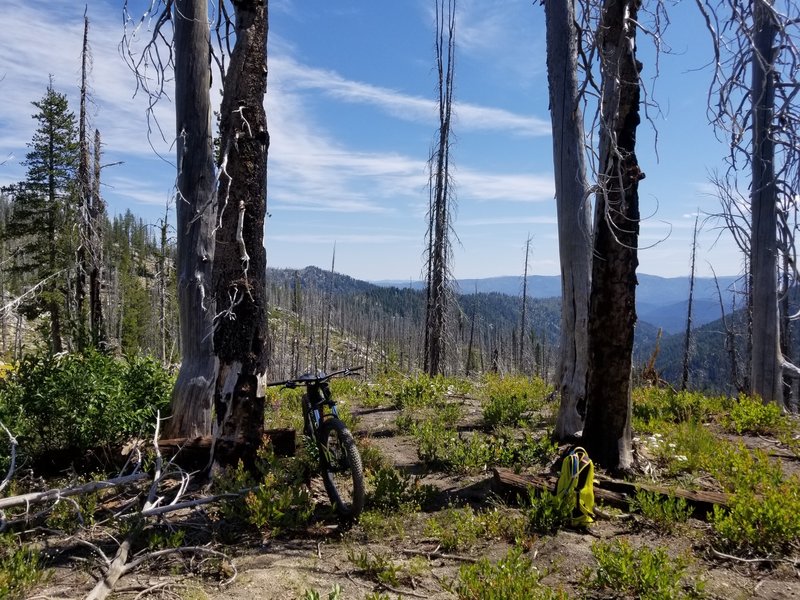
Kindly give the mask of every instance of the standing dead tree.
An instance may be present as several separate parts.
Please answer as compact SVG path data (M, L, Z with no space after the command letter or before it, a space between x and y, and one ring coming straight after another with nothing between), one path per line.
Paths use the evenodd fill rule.
M635 319L635 298L639 217L638 182L645 177L639 167L635 151L637 128L640 122L640 72L643 65L636 59L636 34L639 0L603 0L596 40L600 61L601 85L598 178L595 205L594 258L592 262L592 288L589 312L589 353L587 387L587 411L582 443L596 461L611 470L628 470L632 465L631 418L631 367Z
M427 297L424 353L424 370L431 375L440 374L443 370L446 342L446 316L449 293L450 265L451 256L449 238L451 232L453 200L451 187L450 162L451 127L455 57L455 23L456 0L436 0L435 8L436 22L435 50L438 79L438 104L439 128L429 163L430 170L429 181L430 192L429 196L427 268Z
M151 109L166 93L165 87L169 72L174 68L175 84L177 171L176 215L177 219L177 271L182 363L172 396L172 417L164 434L171 438L209 436L212 432L212 408L218 364L213 345L215 307L211 284L215 248L213 230L216 223L216 174L213 149L212 112L210 97L211 73L211 41L206 0L152 0L144 16L137 21L132 19L125 4L126 30L121 45L137 78L137 86L149 96ZM144 28L153 32L140 54L135 51L137 37ZM173 39L169 41L167 27L170 22L173 28Z
M581 95L578 83L578 55L581 42L578 30L574 0L544 0L547 32L547 64L551 118L553 130L553 150L561 274L562 298L559 352L557 378L561 401L554 432L555 437L562 440L574 435L582 429L586 395L586 379L588 363L588 317L591 274L591 221L589 195L585 161L585 139Z
M525 339L527 335L527 318L528 294L527 286L528 282L528 270L530 255L530 248L531 238L529 235L526 241L524 267L522 297L522 306L520 324L519 360L517 368L520 373L525 373L526 364L525 361Z
M751 340L751 392L766 401L784 405L782 376L786 373L800 374L800 370L789 361L780 350L778 295L778 257L780 250L791 258L785 262L795 271L794 232L787 224L780 205L796 211L796 200L800 187L800 116L797 99L800 88L796 75L800 65L800 47L797 43L800 32L800 5L792 0L777 5L770 0L696 0L709 30L714 50L714 71L709 93L709 116L719 135L729 143L727 179L736 187L738 173L748 169L751 174L749 189L750 242L749 246L750 284L752 315Z
M699 212L695 220L693 234L691 257L689 293L687 307L687 317L684 342L684 349L682 367L681 386L681 390L686 390L688 385L691 342L692 324L693 295L694 291L698 225Z
M140 86L155 103L163 96L168 70L174 67L177 147L177 269L181 335L182 362L172 401L172 418L164 434L172 438L208 436L230 438L257 446L261 442L264 402L263 385L267 363L266 278L266 253L262 242L266 209L266 161L269 142L264 107L266 84L267 0L240 0L233 3L233 16L223 2L217 7L216 28L218 55L213 57L207 1L203 0L152 0L146 15L134 26L132 20L123 42ZM212 56L222 73L223 96L220 111L219 158L215 165L210 94ZM133 40L148 18L153 18L152 35L142 53L135 55L130 49ZM168 23L172 23L173 39L166 37Z
M267 49L268 17L266 0L240 0L235 3L235 43L224 79L220 126L219 188L217 193L219 218L216 230L216 253L214 261L213 284L217 309L213 349L219 359L215 396L218 436L247 441L253 453L261 443L264 419L264 385L268 358L266 292L266 252L263 241L267 196L267 156L269 141L264 103L267 86Z

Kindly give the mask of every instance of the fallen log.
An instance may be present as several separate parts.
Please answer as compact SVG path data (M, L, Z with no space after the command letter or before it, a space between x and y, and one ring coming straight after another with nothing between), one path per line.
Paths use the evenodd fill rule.
M162 453L166 459L170 459L183 468L191 471L202 470L207 467L213 439L210 435L205 437L161 439L158 443ZM218 438L214 449L215 457L223 465L235 465L241 457L246 460L248 455L253 454L253 450L248 442L242 438L234 439ZM296 435L294 429L283 428L267 430L263 433L269 437L275 454L281 457L294 456L296 447Z
M670 496L684 499L692 509L696 518L705 520L715 505L720 506L727 506L729 497L725 493L700 490L688 490L680 488L668 488L652 484L628 482L614 479L595 478L594 493L596 501L624 510L630 510L630 502L640 489L663 496ZM551 475L516 474L513 470L504 468L494 468L493 473L493 487L498 494L508 498L513 498L526 492L530 487L555 493L558 477Z

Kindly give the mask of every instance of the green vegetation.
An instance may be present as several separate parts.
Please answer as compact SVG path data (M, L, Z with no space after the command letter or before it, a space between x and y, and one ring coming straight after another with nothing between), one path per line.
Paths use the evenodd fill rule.
M237 494L246 489L251 490L242 496L238 496L224 503L223 513L225 517L234 521L238 521L268 532L272 535L280 535L287 531L302 529L310 522L315 507L310 490L306 484L309 471L317 466L311 463L307 454L301 450L295 457L281 459L274 456L271 446L267 445L260 452L258 468L259 475L255 476L246 470L241 460L235 469L230 470L214 480L215 492L220 493L233 493Z
M726 429L734 433L741 434L746 433L758 435L777 435L785 431L790 427L787 419L778 405L773 403L765 404L757 398L741 395L731 408L729 412L723 415L722 422Z
M38 583L45 577L46 573L41 567L39 553L32 549L23 545L15 535L3 534L0 538L0 598L12 600L23 598L27 596L26 592Z
M524 510L528 525L532 531L543 534L554 534L560 529L570 524L574 506L572 498L567 500L549 492L530 489L529 493L528 502Z
M375 553L371 554L365 551L354 552L351 548L348 552L348 560L367 578L381 584L396 586L409 582L428 572L430 568L426 560L421 557L415 557L408 561L394 561L387 554Z
M14 370L0 381L0 420L13 431L19 440L21 451L34 456L44 452L68 449L77 452L100 446L120 443L129 438L154 429L157 410L165 416L174 379L154 358L136 356L121 360L95 352L54 356L45 354L25 356Z
M548 384L538 377L508 376L501 377L495 374L489 374L484 377L483 384L483 394L486 399L483 404L483 418L486 425L493 428L501 426L518 426L530 423L536 412L543 409L545 398L553 390Z
M674 531L677 525L687 522L692 513L692 509L687 504L685 499L672 496L665 497L660 494L639 490L631 503L631 510L640 512L647 520L649 525L661 533L670 533Z
M435 489L427 485L420 485L418 481L392 467L382 467L376 471L370 479L372 490L368 495L367 502L369 506L385 513L394 511L409 512L416 512L430 499Z
M342 600L342 592L341 588L337 583L333 586L326 596L327 600ZM318 590L306 590L299 599L302 600L323 600Z
M592 545L592 552L598 564L595 571L586 574L586 584L588 588L633 596L642 600L676 600L702 597L702 581L684 585L684 580L689 562L687 558L670 556L662 546L651 549L647 547L635 548L624 540L616 540L612 542L597 542Z
M553 590L541 584L542 574L533 565L531 560L523 555L521 548L515 547L502 559L496 564L491 564L486 558L473 565L466 565L460 569L458 579L454 585L454 591L460 600L473 600L479 598L483 600L565 600L569 597L565 592Z
M481 512L477 512L467 505L466 507L451 507L434 514L428 520L425 525L425 534L437 539L442 549L446 551L460 551L474 548L480 540L493 539L504 539L510 541L522 540L527 534L526 521L523 515L496 509Z

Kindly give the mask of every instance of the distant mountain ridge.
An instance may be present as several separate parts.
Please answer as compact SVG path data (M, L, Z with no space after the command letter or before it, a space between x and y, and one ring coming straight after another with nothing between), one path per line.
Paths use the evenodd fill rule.
M676 277L668 278L646 274L637 274L639 283L636 293L638 319L662 328L666 334L682 332L686 325L689 285L689 277ZM715 283L714 278L704 277L695 278L693 301L693 327L698 327L721 318L717 284L722 296L726 313L731 312L736 294L735 287L741 278L737 276L720 276ZM466 295L476 293L499 293L519 297L522 292L522 276L500 276L480 279L460 279L455 282L460 293ZM533 275L528 277L527 288L528 296L535 298L561 297L561 276L549 276ZM416 281L385 280L370 282L378 286L419 289L424 289L424 282ZM741 306L741 300L737 300L736 307Z

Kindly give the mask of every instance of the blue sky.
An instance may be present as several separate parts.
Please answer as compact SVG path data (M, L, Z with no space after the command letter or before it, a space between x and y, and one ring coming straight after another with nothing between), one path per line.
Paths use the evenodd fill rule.
M336 244L336 270L362 279L418 279L421 273L427 196L426 160L436 127L432 0L368 2L361 0L271 0L267 113L271 140L269 156L267 246L269 264L276 267L328 266ZM559 273L552 176L552 157L546 74L543 7L528 0L460 0L458 11L453 162L458 206L455 219L454 274L461 278L521 274L525 240L532 235L532 274ZM639 161L647 176L640 184L642 227L640 261L640 272L666 276L687 275L695 211L716 212L719 208L708 183L708 171L719 167L725 151L706 121L709 45L695 5L685 1L669 7L672 23L664 38L673 52L662 55L655 95L661 110L653 112L659 140L656 157L653 128L644 122L639 135ZM166 140L154 129L148 141L145 97L135 94L135 81L117 49L123 34L122 1L88 0L93 55L91 120L104 137L104 163L124 162L104 170L104 196L112 214L129 210L154 223L172 201L174 178L174 107L164 99L154 111ZM0 186L24 177L23 159L34 128L31 101L41 99L51 73L57 90L67 93L77 114L83 4L65 0L4 0L4 38L0 44L0 154L8 159L0 168ZM701 235L698 263L700 274L710 274L709 261L719 274L738 274L742 260L726 233L715 245L718 233L710 224ZM647 38L639 36L647 81L656 73ZM130 0L130 13L142 14L148 3ZM147 20L138 35L140 43L148 38Z

